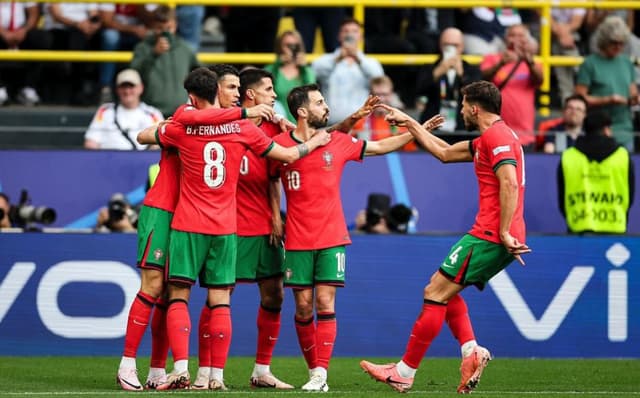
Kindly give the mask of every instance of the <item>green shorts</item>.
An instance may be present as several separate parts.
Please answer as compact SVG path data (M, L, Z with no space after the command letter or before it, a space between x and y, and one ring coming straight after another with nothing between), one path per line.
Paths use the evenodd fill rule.
M253 282L283 275L283 248L274 246L269 243L270 235L262 235L264 236L238 237L237 244L236 281L241 282Z
M515 259L513 255L508 252L504 245L491 242L466 234L454 245L453 245L448 255L440 266L439 271L449 279L458 284L465 285L476 285L480 290L484 289L486 283L495 275L504 269Z
M169 246L169 232L173 213L156 208L143 205L140 211L137 230L137 263L139 268L151 268L163 271L166 263Z
M294 288L302 288L314 286L318 284L331 285L343 288L345 279L345 246L337 246L329 248L316 250L307 250L285 251L285 261L284 286Z
M222 235L210 235L171 230L168 281L193 284L198 276L202 287L226 287L235 285L235 268L237 249L237 239L236 234Z

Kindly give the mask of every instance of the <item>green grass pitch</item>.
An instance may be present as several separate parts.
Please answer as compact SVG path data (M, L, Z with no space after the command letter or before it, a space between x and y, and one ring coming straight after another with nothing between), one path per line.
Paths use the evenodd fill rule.
M572 397L576 396L597 397L640 397L640 360L565 359L561 360L496 358L488 365L478 389L472 394L479 397ZM114 376L119 363L119 357L0 357L0 397L104 397L132 395L194 394L212 396L211 392L191 391L130 393L117 389ZM253 358L234 357L229 359L225 372L225 380L230 391L214 393L238 397L282 396L291 397L309 397L309 393L304 393L298 389L308 378L305 363L301 357L275 357L271 368L277 376L297 387L295 391L254 390L249 387L248 381L253 365ZM400 395L384 384L375 382L360 370L358 363L361 358L334 358L331 363L329 374L330 396L355 398L391 397ZM459 380L459 359L435 358L423 361L410 394L418 396L456 397L455 389ZM140 381L145 381L149 359L140 358L138 364ZM198 359L193 357L190 363L191 373L194 378ZM366 358L374 361L385 362L398 361L396 359Z

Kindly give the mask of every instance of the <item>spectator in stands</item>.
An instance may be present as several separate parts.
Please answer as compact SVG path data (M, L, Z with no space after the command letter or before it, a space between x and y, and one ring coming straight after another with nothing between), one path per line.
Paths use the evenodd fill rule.
M635 69L629 57L622 54L623 49L629 38L630 32L624 21L619 16L610 16L605 19L596 30L594 38L597 44L598 52L588 56L580 66L576 83L575 92L584 96L590 106L603 110L611 116L613 123L612 127L613 135L617 142L625 146L632 153L634 148L633 125L629 106L638 104L640 100L637 87L635 83Z
M48 49L51 45L48 35L37 27L40 14L38 4L15 1L0 2L0 49ZM36 90L42 71L42 64L38 62L28 62L14 66L15 77L10 76L9 68L1 68L0 73L0 107L9 99L8 83L17 82L19 90L16 100L23 105L34 105L40 102L40 97Z
M461 110L462 96L460 92L462 87L474 81L482 79L479 68L466 62L461 58L464 48L462 31L452 27L444 30L440 36L440 55L435 64L423 66L419 72L417 85L418 95L426 96L427 102L424 110L419 119L423 122L438 114L445 116L445 123L440 127L440 131L452 132L458 130L464 130L464 125L460 111Z
M53 49L81 51L100 48L98 42L99 37L98 32L101 26L101 22L96 3L48 3L46 8L44 28L49 31L51 35ZM71 64L70 69L65 66L60 79L64 82L72 81L70 94L72 103L85 105L89 101L93 101L95 90L94 84L95 78L92 74L96 65L84 62L76 62Z
M581 8L554 8L551 10L552 52L554 54L569 56L580 56L579 45L580 38L579 31L583 23L587 9ZM558 85L560 100L564 102L574 91L575 81L575 68L571 67L554 67L553 69Z
M172 115L177 107L187 101L187 96L182 87L185 76L193 69L198 66L196 55L188 44L181 38L176 35L176 19L174 10L165 6L159 6L153 11L151 26L152 33L135 47L131 68L135 69L140 73L145 89L142 97L143 101L160 109L163 114Z
M10 198L4 193L0 191L0 229L11 228L12 226L11 222L9 218L10 206L11 208L10 202Z
M295 122L295 118L291 115L286 102L287 96L294 87L315 83L316 79L313 69L307 65L305 47L300 34L296 31L287 30L277 37L275 43L276 62L265 67L273 76L274 89L277 95L276 104L276 112L280 114L285 114L291 122Z
M561 153L568 148L575 146L576 139L583 134L583 123L587 113L587 103L584 97L578 94L573 94L565 99L563 110L562 117L547 120L541 123L538 128L539 136L538 144L545 153Z
M314 50L316 30L319 27L321 31L325 52L330 52L336 49L339 44L338 38L340 29L340 23L346 16L344 8L336 7L298 7L293 9L293 17L296 28L300 33L303 39L306 48L311 52Z
M504 49L505 45L503 38L506 28L515 25L521 25L523 22L518 10L514 8L502 8L474 7L468 10L464 10L463 28L464 36L464 47L467 54L473 54L484 55L498 53Z
M355 221L355 227L356 231L372 234L408 233L408 225L413 213L412 209L403 204L397 204L390 206L391 200L390 195L373 193L368 195L367 204L367 208L358 212Z
M184 5L176 7L177 29L177 34L185 40L191 47L194 52L198 51L200 47L203 22L205 11L204 6L200 5Z
M147 12L143 6L139 6L128 4L124 4L102 3L99 8L103 29L101 33L101 48L105 51L122 51L126 50L131 51L140 40L144 39L148 32L148 30L144 22L144 14ZM113 80L116 73L116 67L115 63L109 62L104 62L100 64L99 75L99 81L101 88L101 102L108 102L112 100L112 90Z
M621 234L626 232L628 220L628 212L634 200L634 166L628 151L612 138L612 121L608 114L601 111L595 111L588 114L584 122L585 135L578 138L575 146L564 152L557 170L558 200L559 208L566 221L569 233L616 233Z
M362 28L359 22L354 19L349 18L344 20L340 26L339 38L340 46L331 53L325 54L314 61L312 65L328 103L332 104L332 109L330 123L339 122L346 118L362 104L368 96L370 79L384 75L383 67L376 59L365 56L363 52L359 50L359 45L362 39Z
M485 55L480 67L484 79L492 82L500 89L502 97L501 115L504 120L518 135L525 151L534 150L535 96L536 90L543 81L541 64L534 63L534 54L537 49L536 42L531 36L528 29L525 25L519 24L508 28L506 33L505 40L507 47L502 53Z
M223 13L221 14L225 36L225 44L226 52L270 52L273 48L273 41L277 34L281 11L281 7L250 7L234 6L223 8Z
M135 150L140 150L148 148L136 142L136 137L139 131L162 120L164 116L157 109L142 102L141 98L144 88L140 76L136 70L126 69L119 73L116 79L116 91L118 99L117 103L107 103L100 106L85 134L84 147L88 149Z
M386 111L380 108L373 108L373 111L368 115L358 120L352 128L350 133L360 139L365 140L377 141L381 139L406 132L406 128L389 124L385 119ZM370 94L379 98L381 103L398 108L404 108L404 106L394 91L394 86L392 81L388 76L385 75L371 79L370 85ZM419 148L413 140L403 146L401 150L408 151L415 151Z

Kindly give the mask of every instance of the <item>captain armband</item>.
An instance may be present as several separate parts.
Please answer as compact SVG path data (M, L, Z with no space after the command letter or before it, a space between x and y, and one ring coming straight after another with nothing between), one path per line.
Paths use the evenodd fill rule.
M297 149L299 154L299 158L303 158L304 156L308 155L309 151L309 149L306 143L301 143L296 146Z

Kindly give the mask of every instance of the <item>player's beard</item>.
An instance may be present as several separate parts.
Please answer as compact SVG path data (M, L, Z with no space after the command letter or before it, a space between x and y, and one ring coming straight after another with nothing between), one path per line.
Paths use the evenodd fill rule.
M466 130L470 132L478 129L477 121L472 119L472 116L467 117L466 115L463 115L463 120Z
M328 113L324 113L326 114L321 117L316 117L315 115L311 114L308 120L308 125L313 128L315 129L319 129L327 126L328 122Z

